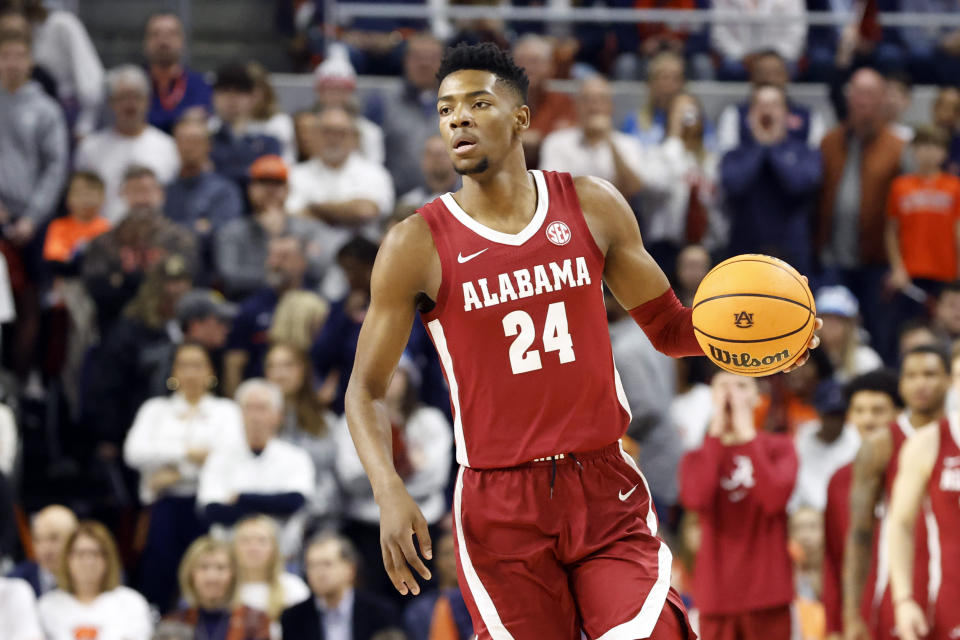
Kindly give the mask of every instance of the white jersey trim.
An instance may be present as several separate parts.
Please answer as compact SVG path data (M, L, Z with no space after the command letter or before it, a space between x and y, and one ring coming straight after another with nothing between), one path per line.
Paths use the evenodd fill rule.
M545 179L541 171L537 170L528 171L534 178L537 190L537 206L533 217L524 229L514 235L494 230L482 224L473 218L464 211L449 192L441 196L441 200L453 216L461 223L479 236L496 243L514 246L521 246L540 230L546 217L549 206L549 195Z
M515 640L503 624L493 602L475 570L469 555L462 525L462 496L464 467L460 467L458 473L455 487L453 511L458 542L460 563L468 588L483 621L492 640Z
M463 466L469 466L468 456L465 443L460 405L458 384L453 367L452 358L448 349L443 328L439 318L430 321L427 325L432 337L448 382L454 419L454 433L457 462Z
M915 431L915 429L909 419L909 412L904 409L897 417L896 422L902 433L905 437L909 437L913 435Z
M953 414L948 418L949 430L954 441L957 446L960 447L960 416Z
M658 521L652 496L646 478L640 470L635 461L623 448L622 441L618 441L619 450L624 459L627 463L638 475L643 484L648 497L648 511L646 517L646 522L651 535L656 536L658 529Z
M672 554L664 542L660 540L660 547L658 553L658 577L636 617L609 630L596 640L635 640L639 638L649 638L664 609L666 598L669 591L672 566Z
M927 498L923 506L923 515L927 530L927 542L929 563L928 590L928 603L920 603L926 612L928 606L932 606L937 602L942 582L942 552L940 542L940 535L938 523Z

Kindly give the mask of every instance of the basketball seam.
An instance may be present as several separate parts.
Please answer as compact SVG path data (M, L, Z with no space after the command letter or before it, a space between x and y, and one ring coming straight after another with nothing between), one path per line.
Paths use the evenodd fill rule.
M811 308L801 302L792 299L770 294L752 293L732 293L728 294L722 294L703 299L695 304L692 308L694 309L707 302L719 299L734 297L755 297L773 299L791 303L800 306L809 312L813 312Z
M808 308L812 310L813 305L813 301L808 293L809 289L809 285L807 285L793 273L776 262L783 262L778 259L771 256L766 256L770 260L761 260L754 258L742 257L744 258L731 258L714 267L707 275L709 275L723 266L740 262L754 262L766 264L773 266L782 270L803 286L805 294L808 298Z
M797 329L781 335L760 339L731 339L714 336L705 332L694 326L694 330L711 339L728 343L743 344L752 344L768 342L777 340L791 336L803 330L810 322L810 317ZM808 309L808 315L813 315L811 314Z

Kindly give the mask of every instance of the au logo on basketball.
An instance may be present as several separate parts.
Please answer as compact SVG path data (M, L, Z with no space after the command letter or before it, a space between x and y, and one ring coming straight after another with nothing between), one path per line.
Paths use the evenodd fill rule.
M753 313L749 313L744 310L738 313L734 314L735 321L734 322L735 326L739 328L749 328L753 326Z
M558 246L563 246L570 242L572 235L570 228L563 222L559 221L554 221L547 226L545 234L548 240L552 243Z

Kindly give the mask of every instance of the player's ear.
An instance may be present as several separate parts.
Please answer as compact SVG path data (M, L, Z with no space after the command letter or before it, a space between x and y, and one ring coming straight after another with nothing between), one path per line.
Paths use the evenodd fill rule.
M515 132L519 134L529 129L531 116L529 107L526 105L521 105L514 110L514 117L515 121L514 124Z

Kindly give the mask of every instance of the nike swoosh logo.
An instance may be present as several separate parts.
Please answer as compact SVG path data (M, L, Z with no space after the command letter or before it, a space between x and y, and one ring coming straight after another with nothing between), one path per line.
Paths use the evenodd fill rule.
M462 252L458 254L457 261L461 264L465 263L469 261L483 253L489 249L489 247L467 256L463 256Z
M624 493L621 491L618 493L620 501L626 501L635 490L637 489L638 485L633 485L635 486L626 493Z

